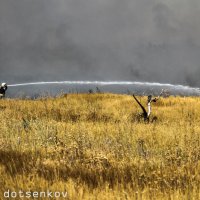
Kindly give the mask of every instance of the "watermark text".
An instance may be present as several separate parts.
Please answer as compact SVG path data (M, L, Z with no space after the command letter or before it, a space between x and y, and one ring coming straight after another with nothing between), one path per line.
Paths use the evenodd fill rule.
M9 198L7 199L14 198L40 198L44 197L49 198L67 198L67 192L53 192L49 190L45 191L39 191L41 192L35 191L24 191L20 190L18 191L19 192L13 191L8 190L4 192L4 198Z

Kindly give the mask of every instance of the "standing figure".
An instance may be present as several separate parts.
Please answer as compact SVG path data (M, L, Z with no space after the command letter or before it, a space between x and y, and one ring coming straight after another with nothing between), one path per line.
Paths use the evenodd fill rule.
M0 98L1 98L5 97L5 93L8 87L6 83L2 83L0 86Z

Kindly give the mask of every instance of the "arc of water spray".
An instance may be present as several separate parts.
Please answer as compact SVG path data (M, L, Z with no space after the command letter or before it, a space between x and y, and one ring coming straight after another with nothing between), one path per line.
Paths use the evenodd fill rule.
M52 81L50 82L31 82L27 83L11 84L7 86L12 87L26 86L35 85L41 85L54 84L58 84L75 85L134 85L149 86L153 86L168 87L172 87L177 89L190 90L199 90L200 92L200 88L196 88L182 85L175 85L167 83L148 82L140 82L122 81Z

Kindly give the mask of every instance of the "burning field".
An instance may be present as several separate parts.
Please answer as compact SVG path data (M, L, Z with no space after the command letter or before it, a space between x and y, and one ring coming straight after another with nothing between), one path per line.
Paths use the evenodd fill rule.
M200 152L200 97L161 97L158 102L152 105L152 113L150 118L156 117L157 121L147 123L139 119L138 115L141 111L131 95L100 94L68 94L55 98L43 98L35 100L7 99L2 99L0 107L0 119L1 123L0 130L0 196L2 200L6 191L45 191L49 190L62 192L67 191L67 199L195 199L200 199ZM147 97L137 97L140 102L145 105Z

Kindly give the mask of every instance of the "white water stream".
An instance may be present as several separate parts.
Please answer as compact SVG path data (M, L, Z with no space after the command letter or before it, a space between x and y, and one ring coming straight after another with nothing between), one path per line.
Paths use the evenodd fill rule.
M113 85L134 85L149 86L170 87L178 89L187 90L200 90L200 88L195 88L187 86L181 85L175 85L167 83L145 82L139 82L121 81L53 81L51 82L31 82L27 83L11 84L7 86L12 87L24 86L35 85L41 85L54 84L77 85Z
M18 93L22 93L26 95L31 96L35 94L48 92L50 90L54 94L58 94L62 91L69 92L88 92L90 88L95 90L98 86L101 91L105 92L124 93L128 91L135 92L135 94L140 94L145 95L152 92L160 93L161 89L166 89L172 94L184 96L184 95L188 96L200 96L200 88L196 88L188 86L182 85L176 85L167 83L147 82L141 82L133 81L135 82L127 81L54 81L48 82L42 81L40 82L30 82L24 83L8 84L9 91L9 95L13 96L13 95L17 97Z

